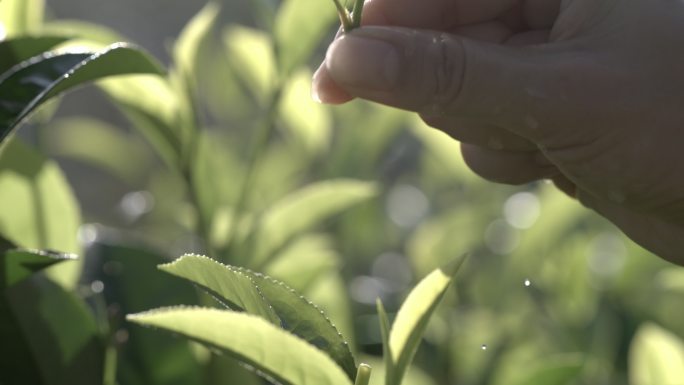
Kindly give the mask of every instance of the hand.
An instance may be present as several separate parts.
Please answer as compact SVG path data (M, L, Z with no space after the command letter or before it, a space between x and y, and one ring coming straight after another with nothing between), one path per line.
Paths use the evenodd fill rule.
M667 260L684 265L684 3L680 1L618 0L372 0L366 4L363 27L339 38L330 46L325 62L314 77L314 92L322 102L339 103L358 97L419 113L427 123L461 141L464 160L475 172L492 181L519 184L545 178L552 179L559 188L612 221L636 242Z

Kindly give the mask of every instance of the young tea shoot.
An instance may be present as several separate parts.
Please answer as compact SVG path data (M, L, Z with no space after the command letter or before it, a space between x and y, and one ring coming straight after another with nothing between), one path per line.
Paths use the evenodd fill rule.
M356 28L360 27L361 23L362 13L364 5L364 0L354 0L354 5L351 12L347 9L348 8L339 1L341 0L333 0L339 16L343 30L346 34Z

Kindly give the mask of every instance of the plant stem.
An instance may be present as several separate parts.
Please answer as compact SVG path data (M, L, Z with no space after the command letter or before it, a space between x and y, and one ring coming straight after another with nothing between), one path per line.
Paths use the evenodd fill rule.
M254 144L249 152L246 168L246 173L243 181L241 185L238 197L232 217L233 221L228 238L228 245L221 254L224 259L235 251L236 244L235 240L241 219L245 211L247 204L247 199L251 192L256 174L258 162L263 152L266 148L269 140L275 128L275 121L282 92L282 86L278 83L267 105L265 118L263 124L257 132Z
M214 255L210 240L211 232L211 217L207 217L198 192L198 188L193 177L194 168L198 153L200 149L200 130L202 126L202 120L200 116L197 92L191 77L187 74L177 72L176 75L181 88L182 94L190 110L190 121L186 122L190 125L190 137L186 148L180 155L181 162L179 168L188 190L188 197L197 214L197 219L196 234L202 241L203 247L209 255Z
M351 27L352 29L359 28L361 25L362 14L365 1L363 0L356 0L352 12L351 23Z
M359 365L357 372L355 383L355 385L368 385L370 380L372 370L371 366L363 363Z
M354 28L351 16L348 11L346 7L341 4L339 0L333 0L339 16L343 29L345 33L350 31ZM356 0L359 1L363 2L363 0Z

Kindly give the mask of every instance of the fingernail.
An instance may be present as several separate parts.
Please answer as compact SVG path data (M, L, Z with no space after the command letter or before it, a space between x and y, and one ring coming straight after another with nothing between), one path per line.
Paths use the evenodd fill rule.
M399 75L399 56L396 48L391 44L376 38L365 37L356 32L344 36L333 43L327 53L326 60L327 69L331 75L340 86L371 91L392 91L397 83Z

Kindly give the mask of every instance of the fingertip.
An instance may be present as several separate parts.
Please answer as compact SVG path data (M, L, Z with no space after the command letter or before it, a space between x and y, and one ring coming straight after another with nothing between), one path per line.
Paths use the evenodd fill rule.
M347 102L353 100L352 96L336 84L330 75L324 62L313 75L311 93L312 99L318 103L329 104L342 104Z

